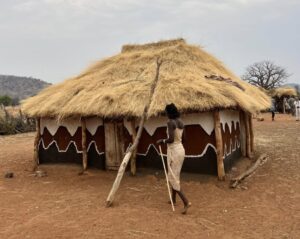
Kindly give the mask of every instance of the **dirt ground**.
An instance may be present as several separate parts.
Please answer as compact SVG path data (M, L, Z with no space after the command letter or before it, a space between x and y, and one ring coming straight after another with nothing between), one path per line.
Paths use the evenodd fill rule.
M34 177L30 171L33 154L33 133L12 136L0 137L0 238L162 238L300 238L300 157L299 153L300 145L300 122L296 122L291 116L276 115L276 122L270 122L270 114L265 114L265 121L260 122L254 121L256 138L255 143L257 155L264 152L269 155L269 160L250 177L245 180L238 189L233 190L228 187L230 178L242 171L252 163L249 159L243 159L235 166L225 182L220 182L213 176L182 173L182 187L192 204L187 216L179 214L183 204L178 200L175 214L171 210L171 206L167 204L168 196L165 182L162 171L142 170L135 178L125 174L113 208L105 208L104 203L117 172L107 172L93 169L89 169L86 175L79 176L80 165L44 165L40 167L48 173L47 177ZM8 179L4 178L4 174L9 171L14 172L14 178Z

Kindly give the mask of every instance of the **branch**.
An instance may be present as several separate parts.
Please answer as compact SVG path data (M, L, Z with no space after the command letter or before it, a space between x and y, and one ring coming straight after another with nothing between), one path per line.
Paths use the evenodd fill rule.
M239 183L244 179L252 174L259 166L263 164L267 161L268 157L266 154L262 154L250 168L241 174L237 177L231 180L231 184L230 187L232 188L236 188Z

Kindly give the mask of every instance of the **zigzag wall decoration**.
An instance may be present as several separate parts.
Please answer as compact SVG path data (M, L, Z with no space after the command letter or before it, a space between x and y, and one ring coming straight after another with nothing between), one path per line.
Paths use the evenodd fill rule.
M74 145L77 152L81 154L81 125L79 119L73 119L64 121L59 123L52 119L41 119L41 128L42 138L40 143L44 149L48 149L54 142L59 152L66 152L72 143ZM197 133L192 140L195 140L199 142L204 141L206 145L199 146L196 142L192 148L187 144L187 157L200 157L206 153L208 147L212 147L215 151L214 140L214 135L212 113L206 112L208 113L194 114L187 115L182 117L186 125L186 131L190 131L190 136L195 130L199 132ZM224 157L229 155L240 147L239 136L239 112L233 111L221 111L222 132L224 140ZM156 119L151 119L146 122L142 136L141 145L139 146L138 155L146 155L152 145L157 152L157 150L154 144L158 136L161 137L165 135L166 127L166 118L161 117ZM99 131L99 128L103 127L103 123L102 119L94 117L87 120L87 126L90 136L89 135L88 150L93 143L98 154L104 154L104 145L103 141L99 146L99 138L104 137L104 131ZM130 138L131 129L128 122L125 119L124 124L130 143L131 137ZM63 148L61 148L61 143L57 143L57 139L61 139L63 136L69 142L65 142ZM62 136L56 135L62 128L66 129ZM67 131L70 136L67 136ZM203 138L198 138L200 136Z

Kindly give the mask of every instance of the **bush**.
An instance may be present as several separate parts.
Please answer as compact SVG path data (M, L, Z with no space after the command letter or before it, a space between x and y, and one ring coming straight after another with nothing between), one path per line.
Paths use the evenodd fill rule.
M25 118L23 117L21 113L17 116L15 116L9 115L5 109L4 107L2 110L4 113L2 117L0 115L0 135L5 135L21 133L33 131L35 130L35 121L31 119Z
M2 96L0 96L0 105L9 106L13 104L13 99L10 97L6 95Z

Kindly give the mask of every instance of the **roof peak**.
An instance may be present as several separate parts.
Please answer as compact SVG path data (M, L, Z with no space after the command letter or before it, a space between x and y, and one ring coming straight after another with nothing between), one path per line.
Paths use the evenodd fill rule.
M142 50L153 48L160 48L172 46L180 44L186 44L186 43L185 39L181 38L177 38L179 39L163 40L161 41L144 44L127 44L122 46L122 50L121 51L122 53L126 52Z

